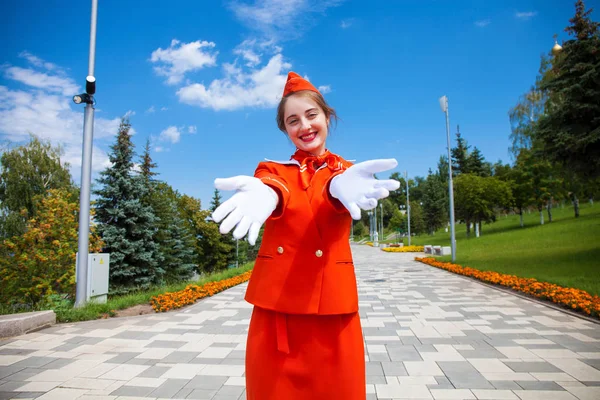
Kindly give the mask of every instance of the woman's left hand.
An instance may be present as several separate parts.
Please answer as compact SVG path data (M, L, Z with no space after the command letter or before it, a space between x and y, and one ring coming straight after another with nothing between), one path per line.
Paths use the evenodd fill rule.
M331 182L330 187L330 194L339 200L350 213L353 219L358 220L361 218L361 209L366 210L370 210L376 207L378 200L389 196L389 190L396 190L400 187L400 182L392 179L388 180L379 180L374 177L374 174L395 168L398 164L396 159L379 159L367 161L353 165L341 174L334 177Z

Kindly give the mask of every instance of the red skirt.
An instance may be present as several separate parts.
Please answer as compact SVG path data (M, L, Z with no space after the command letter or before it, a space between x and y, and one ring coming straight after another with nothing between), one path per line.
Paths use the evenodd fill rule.
M250 323L246 352L246 386L247 400L366 400L366 391L365 362L363 337L358 313L335 315L307 315L285 314L254 307Z

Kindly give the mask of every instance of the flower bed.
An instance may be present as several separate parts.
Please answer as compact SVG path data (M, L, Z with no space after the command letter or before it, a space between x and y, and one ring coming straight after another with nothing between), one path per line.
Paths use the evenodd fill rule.
M248 281L251 275L251 270L238 276L220 281L207 283L201 286L195 285L189 285L183 290L176 292L169 292L151 298L150 303L156 312L163 312L182 307L186 305L195 303L199 299L211 296L224 290L242 283Z
M423 246L418 246L414 245L416 246L393 247L387 247L380 249L387 252L421 252L425 251Z
M578 289L561 287L557 285L545 282L540 282L533 278L520 278L516 276L503 274L491 271L481 271L476 269L447 262L442 262L430 257L416 257L415 260L459 274L476 278L485 282L508 287L512 289L543 300L548 300L574 311L582 312L593 317L600 318L600 296L591 296L588 292Z

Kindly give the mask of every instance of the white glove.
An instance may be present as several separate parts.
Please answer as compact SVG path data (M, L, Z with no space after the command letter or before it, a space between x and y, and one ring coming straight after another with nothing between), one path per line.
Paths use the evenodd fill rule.
M228 233L236 224L237 226L232 235L237 239L242 239L248 232L248 242L252 245L254 245L258 236L261 226L276 208L278 201L278 196L276 192L256 177L246 176L237 176L229 178L217 178L214 183L216 188L220 190L236 190L237 192L229 199L223 203L213 212L212 217L218 224L223 218L227 217L220 226L220 232L224 234Z
M396 180L379 180L374 177L375 173L382 172L396 167L398 163L395 159L377 159L355 164L342 173L333 178L330 185L330 194L339 200L349 212L351 216L354 220L359 220L361 217L360 209L367 210L374 209L377 205L377 201L388 196L390 190L396 190L400 187L400 182Z

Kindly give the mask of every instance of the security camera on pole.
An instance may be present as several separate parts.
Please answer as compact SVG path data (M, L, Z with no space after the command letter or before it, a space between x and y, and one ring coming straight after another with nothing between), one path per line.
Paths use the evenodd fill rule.
M83 134L81 180L79 226L78 253L76 271L76 297L75 306L79 307L83 305L89 296L88 289L88 259L89 237L90 196L91 176L92 154L94 107L95 102L94 97L96 86L96 80L94 75L96 31L97 9L97 0L92 0L88 75L86 78L86 92L72 97L75 104L86 104L85 108Z
M449 126L448 105L448 99L446 96L442 96L439 100L440 106L446 117L446 123L448 158L449 188L450 214L451 236L451 246L452 262L456 262L456 251L455 228L454 208L453 187L452 170L451 159L451 147Z

